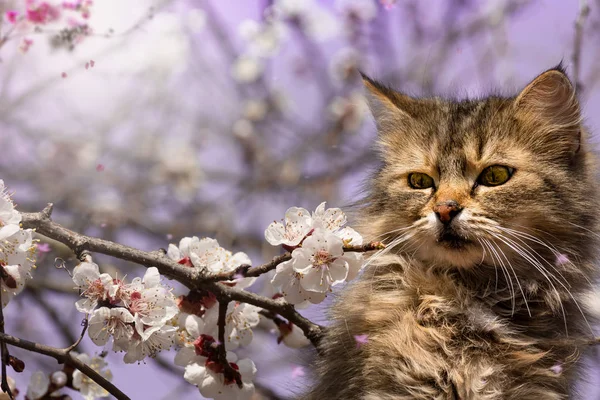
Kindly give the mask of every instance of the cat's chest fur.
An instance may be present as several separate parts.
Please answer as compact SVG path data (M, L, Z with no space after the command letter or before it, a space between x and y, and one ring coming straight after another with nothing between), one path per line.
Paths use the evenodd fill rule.
M498 299L478 296L469 289L442 276L426 275L406 276L393 271L394 267L379 267L390 268L389 274L384 273L375 278L364 277L341 297L334 308L335 323L324 344L329 371L338 371L337 381L331 381L327 397L314 396L309 398L397 399L565 399L568 392L566 367L578 357L575 348L555 348L541 344L541 340L507 318L494 311L494 305L504 312L513 305L497 303ZM356 343L355 335L367 335L366 343ZM540 327L540 337L554 335ZM346 383L335 389L331 387L342 381ZM532 313L545 308L533 306ZM331 397L331 393L338 393L340 397ZM523 306L516 303L517 311Z

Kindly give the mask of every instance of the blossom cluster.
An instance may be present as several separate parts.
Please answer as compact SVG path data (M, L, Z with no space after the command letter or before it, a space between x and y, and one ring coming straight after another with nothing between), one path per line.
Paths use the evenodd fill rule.
M148 268L143 278L136 278L127 284L122 280L113 278L108 274L99 272L99 267L89 259L76 266L73 272L73 280L84 297L76 302L76 309L90 315L88 333L92 341L99 346L104 346L112 337L114 351L125 351L124 363L132 363L141 361L148 356L152 357L161 350L167 350L172 346L177 329L170 321L178 314L177 303L171 289L161 284L161 276L155 267Z
M344 227L347 221L346 215L338 208L325 209L325 203L321 203L312 214L304 208L293 207L286 210L284 222L272 222L265 231L265 238L272 245L281 245L293 254L291 260L279 264L271 283L279 289L286 300L292 304L303 304L307 302L315 304L322 302L333 286L356 278L363 265L363 253L344 251L344 246L362 244L363 240L360 234L350 227Z
M31 271L35 266L35 246L30 228L25 230L20 228L21 214L15 208L2 180L0 180L0 283L2 306L4 308L14 296L22 291L26 282L31 276Z
M42 371L37 371L32 374L26 393L26 399L31 400L54 398L70 398L61 393L61 389L68 386L79 391L82 396L85 400L93 400L97 398L107 397L110 394L103 388L80 371L76 370L69 366L65 366L63 370L55 371L48 375ZM107 367L106 361L101 357L91 357L86 354L79 354L72 352L74 356L97 372L107 380L112 380L112 373Z
M92 33L86 21L90 18L91 8L93 4L93 0L83 0L65 1L55 4L45 1L29 0L25 2L25 9L12 9L4 12L4 19L13 26L11 32L15 32L22 36L38 31L41 26L56 23L63 23L67 26L52 38L52 43L55 47L59 47L63 46L71 49L87 35ZM33 40L24 36L19 49L23 52L27 52L33 44Z
M227 351L227 362L240 373L243 383L241 388L226 374L227 368L219 359L216 349L218 333L219 306L216 297L210 292L193 291L178 298L178 304L180 311L178 322L179 328L178 343L181 347L175 359L176 364L185 367L185 380L198 386L202 396L220 399L249 399L255 390L252 381L255 371L254 363L248 359L237 361L237 356L231 351ZM193 268L206 274L232 273L242 266L251 266L251 259L243 252L233 253L221 247L216 240L211 238L185 237L179 242L179 246L170 244L167 253L168 257L187 267ZM249 304L230 302L225 315L225 349L230 350L249 345L253 338L253 329L258 325L260 308ZM257 278L248 278L239 273L234 279L222 281L223 284L240 289L246 289L254 283Z

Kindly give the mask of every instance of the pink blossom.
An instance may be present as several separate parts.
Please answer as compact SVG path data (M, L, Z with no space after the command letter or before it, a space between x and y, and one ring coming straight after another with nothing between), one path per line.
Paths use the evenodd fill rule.
M28 8L26 12L26 16L27 20L35 24L44 24L51 21L58 19L60 15L60 10L46 2L42 2L38 7L32 8Z
M66 72L62 72L61 75L62 78L67 78L67 76L68 76Z
M95 65L95 61L94 60L90 60L90 67L92 67L92 69Z
M396 0L381 0L381 3L386 10L390 10L395 7Z
M38 245L37 243L37 248L38 252L43 253L47 253L51 251L50 245L47 243L39 243Z
M33 40L31 39L24 38L19 48L21 52L26 53L29 49L33 43Z
M570 263L568 256L562 253L560 253L556 256L556 260L555 262L556 266L560 266L565 264Z
M85 65L85 66L86 71L89 67L89 62L86 62Z
M96 171L99 172L103 172L105 168L106 167L102 164L98 164L96 167Z
M294 378L301 377L305 375L304 368L301 366L295 366L292 371L292 378Z
M354 335L355 340L358 348L359 347L360 347L368 342L368 336L367 334L363 334L361 335Z
M19 14L17 11L11 10L10 11L6 11L5 15L7 20L11 23L14 24L17 22L17 18Z

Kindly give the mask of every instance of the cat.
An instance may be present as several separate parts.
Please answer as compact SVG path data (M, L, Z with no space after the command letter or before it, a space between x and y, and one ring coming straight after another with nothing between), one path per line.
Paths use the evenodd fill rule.
M593 338L593 318L584 301L596 277L596 260L599 247L597 186L593 152L587 138L575 90L561 64L539 75L514 97L491 96L483 99L460 101L409 97L363 75L368 101L376 123L381 164L372 177L363 208L362 231L370 240L382 240L388 247L371 257L359 280L345 288L331 309L332 324L321 342L315 385L303 398L307 400L360 399L368 400L415 399L547 400L575 398L574 383L581 374L581 340Z

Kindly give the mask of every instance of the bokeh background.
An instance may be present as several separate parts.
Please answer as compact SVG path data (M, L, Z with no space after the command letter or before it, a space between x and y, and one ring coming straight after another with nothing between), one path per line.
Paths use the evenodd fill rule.
M196 1L174 0L95 0L87 21L93 32L74 44L60 35L59 23L14 30L4 19L0 33L8 39L0 44L0 179L4 179L21 211L40 211L49 201L55 204L54 220L77 231L149 250L161 249L187 235L216 237L224 248L248 253L256 265L279 253L264 241L264 228L292 205L313 209L322 201L344 208L360 197L362 185L376 161L371 145L376 134L363 99L357 68L409 94L476 98L490 93L513 94L539 73L562 61L577 84L588 126L595 133L600 125L600 1L552 0L208 0ZM39 266L29 287L7 307L7 332L55 346L67 346L78 336L82 316L72 307L77 295L67 274L53 267L58 256L71 268L77 263L61 245L43 240L51 250L40 254ZM242 351L258 364L257 399L287 399L307 384L313 350L290 350L276 344L276 335L265 324L249 348ZM123 365L120 354L108 354L116 385L134 399L199 399L198 390L184 381L182 369L172 366L173 353L165 353L140 365ZM14 375L23 396L29 377L37 368L48 372L61 368L51 359L14 350L28 364L25 373ZM102 268L132 277L143 274L142 268L95 255ZM600 398L592 373L591 383L581 385L586 400ZM306 311L315 322L326 323L325 304ZM0 1L1 11L24 8L23 1ZM86 339L79 349L92 354L102 351ZM22 49L24 39L34 40L26 53ZM596 356L590 357L591 371L598 370ZM260 280L253 290L262 291ZM588 5L590 14L580 13Z

